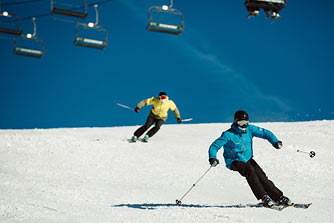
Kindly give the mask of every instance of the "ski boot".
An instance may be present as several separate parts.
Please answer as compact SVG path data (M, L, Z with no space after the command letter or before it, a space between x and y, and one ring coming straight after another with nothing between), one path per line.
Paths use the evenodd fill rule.
M252 15L253 16L258 16L259 14L259 10L255 10L251 13Z
M259 14L259 10L250 10L248 15L248 19L252 17L258 16Z
M148 142L149 138L148 134L147 136L146 134L144 138L143 137L143 142Z
M269 207L273 207L275 204L275 202L271 199L269 195L264 195L262 199L261 199L263 203L264 206Z
M291 200L287 197L282 195L279 200L278 203L280 205L290 206L294 204L291 202Z
M137 137L136 136L132 136L131 141L132 142L136 142L137 141Z

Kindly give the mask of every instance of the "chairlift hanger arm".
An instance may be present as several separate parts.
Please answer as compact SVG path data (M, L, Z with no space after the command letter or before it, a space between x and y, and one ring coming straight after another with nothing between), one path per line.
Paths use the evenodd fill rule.
M173 6L173 0L170 0L170 3L169 8L172 8Z
M97 26L99 21L99 16L97 7L99 6L96 4L94 6L96 17L95 26Z

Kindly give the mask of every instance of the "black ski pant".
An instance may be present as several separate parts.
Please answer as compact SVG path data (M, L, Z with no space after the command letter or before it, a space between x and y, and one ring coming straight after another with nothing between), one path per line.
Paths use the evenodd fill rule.
M280 198L283 194L274 184L273 182L269 180L264 172L254 159L250 159L248 162L234 161L231 166L231 170L236 171L238 171L242 176L246 178L249 185L250 186L253 193L259 201L266 194L270 196L274 201L279 201Z
M150 138L151 137L158 132L160 128L165 121L161 119L158 119L149 115L146 121L146 123L135 131L134 135L138 138L147 130L155 123L155 126L148 131L147 134Z

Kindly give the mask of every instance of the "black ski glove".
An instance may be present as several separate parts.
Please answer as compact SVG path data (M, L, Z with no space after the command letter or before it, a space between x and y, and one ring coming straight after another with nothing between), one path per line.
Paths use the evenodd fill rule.
M212 167L214 167L218 165L219 164L219 160L215 158L209 158L209 162Z
M281 141L279 141L275 143L274 146L276 149L280 149L284 146L283 145Z
M139 113L139 110L141 110L137 107L133 110L137 113Z
M177 118L177 123L181 123L181 119L179 118Z

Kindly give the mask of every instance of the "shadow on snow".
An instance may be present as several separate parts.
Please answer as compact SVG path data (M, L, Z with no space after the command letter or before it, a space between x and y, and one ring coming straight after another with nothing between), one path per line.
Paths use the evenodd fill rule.
M264 207L260 204L245 204L225 205L208 205L188 204L184 204L180 205L174 204L160 204L148 203L145 203L141 204L124 204L112 205L112 207L125 207L139 209L153 210L159 208L177 207L190 208L257 208Z

